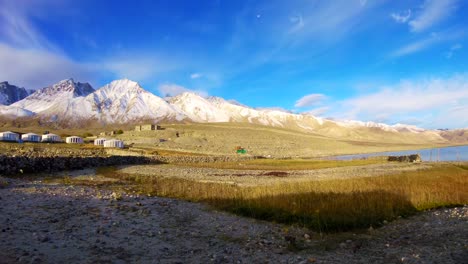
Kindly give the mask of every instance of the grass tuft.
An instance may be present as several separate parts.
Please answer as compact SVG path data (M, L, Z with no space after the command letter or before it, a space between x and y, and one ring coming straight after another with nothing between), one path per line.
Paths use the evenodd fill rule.
M292 224L296 224L322 232L344 231L359 228L378 227L384 222L411 215L418 211L440 207L447 207L468 204L468 171L465 167L454 164L444 164L433 164L430 168L413 171L404 171L399 174L386 176L299 182L280 182L275 185L243 186L209 182L200 182L177 178L167 178L130 174L116 173L113 169L101 170L108 177L118 178L122 182L132 182L134 185L128 185L132 190L140 193L177 198L193 201L199 201L207 203L217 209L228 211L237 214L264 220Z

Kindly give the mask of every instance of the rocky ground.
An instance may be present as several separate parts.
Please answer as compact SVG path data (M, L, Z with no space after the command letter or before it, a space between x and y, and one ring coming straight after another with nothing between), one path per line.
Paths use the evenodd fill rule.
M118 172L129 174L143 175L151 177L180 178L203 182L213 182L238 185L239 186L255 186L276 184L280 182L307 182L314 180L347 179L361 177L372 177L395 174L407 171L411 171L422 170L431 168L431 165L426 163L387 163L357 166L339 167L309 170L290 170L286 171L256 170L242 169L242 160L238 169L201 168L199 167L175 165L171 164L163 165L160 164L121 166Z
M125 263L129 262L150 263L468 263L468 207L432 210L407 219L399 219L380 228L350 233L323 235L309 230L235 216L227 213L215 211L204 205L172 199L116 193L109 190L92 187L48 183L38 180L0 178L0 202L0 263Z

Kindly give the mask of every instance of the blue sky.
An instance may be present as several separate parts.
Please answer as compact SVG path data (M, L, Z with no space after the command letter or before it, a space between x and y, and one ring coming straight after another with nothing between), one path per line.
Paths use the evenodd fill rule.
M373 1L369 0L243 1L197 1L183 0L179 1L69 0L0 0L0 79L34 90L72 76L76 81L90 82L96 89L115 79L128 78L137 81L146 89L160 96L172 95L189 90L202 94L232 99L253 107L278 107L299 113L308 112L317 116L389 123L405 123L428 128L455 128L468 127L468 2L460 0Z

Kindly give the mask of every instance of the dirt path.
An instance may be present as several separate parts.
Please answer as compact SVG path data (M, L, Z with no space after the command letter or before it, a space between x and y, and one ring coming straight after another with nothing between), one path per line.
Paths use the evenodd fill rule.
M468 263L468 207L435 210L422 213L409 219L401 219L376 230L369 230L358 233L343 233L321 237L318 233L303 229L244 218L213 210L203 205L165 198L118 194L90 187L49 184L39 181L0 179L9 182L8 186L0 189L0 263L126 263L130 262L149 263Z

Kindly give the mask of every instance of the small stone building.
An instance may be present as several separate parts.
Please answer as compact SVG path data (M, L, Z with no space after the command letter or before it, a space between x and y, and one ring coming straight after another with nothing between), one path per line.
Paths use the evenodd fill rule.
M154 124L147 124L143 125L138 125L135 127L135 131L148 131L155 130L159 130L162 128L158 125Z
M120 140L112 139L111 140L107 140L103 143L105 148L124 148L124 142Z
M41 140L41 136L37 134L33 133L26 133L21 136L22 141L27 142L40 142Z
M56 143L61 142L61 137L55 134L44 134L46 135L42 135L42 137L41 142L45 142Z
M68 136L70 137L66 137L66 143L69 144L83 144L84 142L83 138L76 136Z
M9 131L5 131L7 132L0 132L0 141L5 141L18 142L19 140L19 134Z
M105 141L108 139L105 138L98 138L94 140L94 145L99 146L103 146Z

